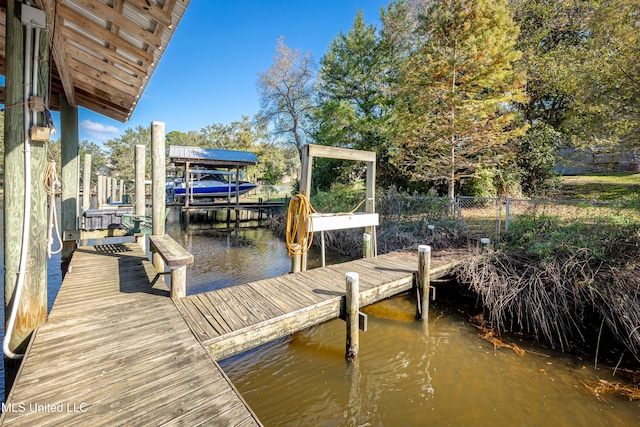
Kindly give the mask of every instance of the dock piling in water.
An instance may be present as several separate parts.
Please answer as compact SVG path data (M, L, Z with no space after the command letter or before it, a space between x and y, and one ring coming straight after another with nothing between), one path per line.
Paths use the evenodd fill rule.
M347 325L346 344L346 359L351 360L356 359L359 351L359 274L354 272L346 273L346 321Z
M418 260L417 286L418 292L417 296L418 300L417 305L417 317L419 320L428 321L429 298L430 276L431 252L431 247L427 245L418 245L418 251L419 255Z

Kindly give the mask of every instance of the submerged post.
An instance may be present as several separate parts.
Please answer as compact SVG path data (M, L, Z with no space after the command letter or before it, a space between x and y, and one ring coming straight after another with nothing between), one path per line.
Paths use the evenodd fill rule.
M350 272L346 274L346 300L345 304L346 308L346 321L347 325L346 340L346 359L351 360L356 359L359 351L359 274L354 272Z
M428 321L429 297L430 275L431 247L426 245L419 245L418 248L419 255L418 260L418 269L417 288L418 292L417 297L417 317L419 320Z
M165 234L165 211L166 195L165 176L166 172L165 167L165 123L156 121L152 121L151 126L152 166L152 234L155 236ZM153 264L157 271L164 271L164 263L159 254L154 253L152 260ZM172 281L172 290L173 288L173 279Z

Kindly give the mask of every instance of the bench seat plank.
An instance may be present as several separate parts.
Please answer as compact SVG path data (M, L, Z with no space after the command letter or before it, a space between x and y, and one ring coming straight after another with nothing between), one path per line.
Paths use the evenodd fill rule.
M155 236L150 236L151 249L160 255L167 265L172 268L185 266L194 262L194 256L181 246L172 238L168 235L157 235Z

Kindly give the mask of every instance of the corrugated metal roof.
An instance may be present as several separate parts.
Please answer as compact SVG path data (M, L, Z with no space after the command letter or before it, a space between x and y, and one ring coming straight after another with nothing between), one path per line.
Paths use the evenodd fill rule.
M230 167L252 165L258 163L258 159L254 153L248 151L230 150L207 148L192 147L186 146L172 146L169 147L169 158L172 163L181 164L187 161L194 164L211 165L215 165L221 167Z

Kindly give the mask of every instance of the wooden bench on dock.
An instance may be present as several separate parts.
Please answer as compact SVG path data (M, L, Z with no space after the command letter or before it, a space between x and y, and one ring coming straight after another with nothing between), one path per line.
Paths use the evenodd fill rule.
M166 265L170 267L171 271L171 298L176 299L186 297L186 265L194 263L194 256L176 242L173 238L165 234L163 235L153 235L149 237L150 241L151 251L158 254L162 258Z

